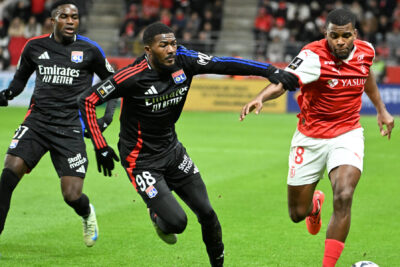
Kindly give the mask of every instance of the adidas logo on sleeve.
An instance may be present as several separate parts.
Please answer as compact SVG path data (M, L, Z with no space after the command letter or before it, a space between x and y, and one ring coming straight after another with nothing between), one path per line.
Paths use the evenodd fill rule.
M45 51L45 52L41 54L38 58L39 59L50 59L50 57L47 51Z

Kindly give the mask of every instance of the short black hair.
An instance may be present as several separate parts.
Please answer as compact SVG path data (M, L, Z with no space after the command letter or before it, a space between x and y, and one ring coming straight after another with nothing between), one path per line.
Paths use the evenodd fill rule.
M55 12L59 6L64 5L70 4L75 5L78 9L78 3L77 5L76 1L72 0L59 0L55 2L51 5L50 11L53 18Z
M356 22L356 17L350 10L342 8L338 9L332 10L327 16L326 22L325 26L327 27L330 23L340 26L347 25L345 24L351 23L354 29Z
M153 41L155 36L160 34L169 33L174 33L174 31L169 27L163 23L161 22L155 22L147 26L143 33L143 43L146 45L150 45Z

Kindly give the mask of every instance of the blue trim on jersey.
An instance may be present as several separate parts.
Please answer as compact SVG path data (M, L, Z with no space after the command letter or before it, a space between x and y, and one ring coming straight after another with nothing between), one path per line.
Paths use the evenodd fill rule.
M82 114L81 114L80 110L78 110L79 114L79 118L81 123L82 131L83 138L84 138L85 128L86 128L84 122L82 118Z
M243 59L232 57L213 57L212 60L214 62L231 62L243 64L261 68L266 69L271 65L269 64L251 60ZM189 50L182 46L179 46L177 50L176 56L177 55L183 55L197 58L199 52L191 50Z
M177 50L176 56L177 55L184 55L194 57L198 57L198 52L193 50L189 50L183 46L179 46Z
M267 69L270 65L271 64L259 62L251 60L246 60L238 58L230 57L213 57L212 61L217 62L232 62L239 63L256 67L261 67L259 68Z
M106 58L105 54L103 50L100 46L99 44L92 40L87 37L81 35L77 35L77 40L82 40L92 44L96 46L99 50L103 56L105 58Z

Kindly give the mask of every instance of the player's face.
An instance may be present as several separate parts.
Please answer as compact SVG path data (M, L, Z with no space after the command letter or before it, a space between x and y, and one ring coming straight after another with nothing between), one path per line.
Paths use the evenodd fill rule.
M164 34L160 34L155 36L153 41L151 45L145 47L146 51L149 56L150 63L157 69L162 71L163 70L172 70L175 65L175 59L177 48L177 42L174 33L168 33Z
M78 10L76 6L71 4L67 4L59 6L52 20L54 32L55 37L56 41L63 43L66 42L70 42L74 37L76 33L79 26L79 17Z
M334 56L340 59L344 59L348 58L348 57L351 52L353 48L353 42L357 36L357 32L354 28L351 23L346 24L341 26L329 23L326 30L325 35L329 46Z

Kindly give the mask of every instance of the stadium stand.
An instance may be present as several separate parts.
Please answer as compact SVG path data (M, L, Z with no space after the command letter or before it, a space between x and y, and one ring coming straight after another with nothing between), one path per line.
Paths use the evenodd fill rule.
M334 8L344 6L350 8L358 17L357 26L360 38L374 44L379 60L383 60L384 67L400 64L400 0L371 0L365 1L351 0L301 1L287 0L246 0L245 4L242 0L95 0L77 1L80 9L81 17L80 32L99 43L109 56L126 57L134 57L142 53L141 34L145 26L155 21L160 20L174 29L179 42L189 48L225 56L237 56L272 62L286 62L296 55L304 44L323 37L323 28L327 13ZM19 48L24 41L34 36L52 31L49 8L55 0L0 0L0 69L14 68L19 56Z

